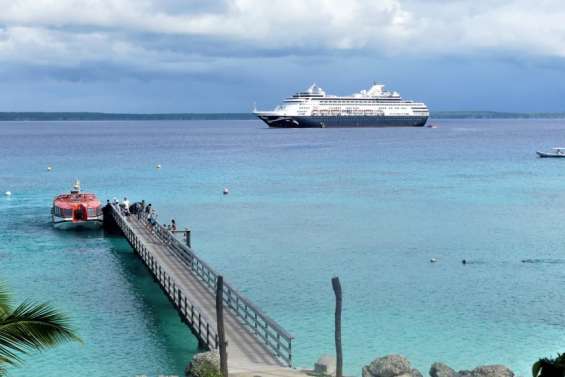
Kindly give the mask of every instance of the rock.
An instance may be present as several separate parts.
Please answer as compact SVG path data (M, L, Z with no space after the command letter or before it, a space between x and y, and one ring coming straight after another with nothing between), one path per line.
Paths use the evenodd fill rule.
M378 358L362 369L362 377L422 377L421 373L415 369L412 368L410 362L405 357L398 355L390 355Z
M429 373L431 377L459 377L458 373L447 365L440 362L436 362L434 363L433 363L430 369Z
M472 371L466 370L462 370L457 373L457 376L460 377L472 377Z
M485 366L480 366L476 368L471 371L471 376L474 377L514 377L514 373L508 368L502 365L489 365Z
M314 365L314 373L321 375L335 375L336 369L336 359L329 355L322 355Z
M414 368L411 372L409 376L412 377L423 377L422 373L418 370Z
M191 361L185 370L185 377L221 377L220 366L220 361L219 352L210 351L196 354Z

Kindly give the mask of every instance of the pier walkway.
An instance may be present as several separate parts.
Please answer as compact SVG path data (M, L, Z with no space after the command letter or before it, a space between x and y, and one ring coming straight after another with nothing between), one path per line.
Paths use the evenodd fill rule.
M105 222L111 219L128 240L135 252L143 261L177 310L182 320L188 324L202 346L212 350L218 348L216 313L216 283L218 274L194 253L190 246L190 234L186 234L187 244L179 240L168 230L158 224L152 225L147 222L146 217L133 214L125 216L116 204L109 204L105 209ZM224 322L227 345L229 374L249 375L260 374L276 376L292 375L292 336L264 313L228 283L224 282L223 296L224 306Z

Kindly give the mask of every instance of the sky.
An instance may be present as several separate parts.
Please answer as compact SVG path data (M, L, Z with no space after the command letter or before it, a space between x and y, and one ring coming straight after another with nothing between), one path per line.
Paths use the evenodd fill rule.
M369 87L375 81L401 93L402 97L425 102L432 111L481 110L535 112L565 112L565 3L561 0L172 0L0 0L0 111L90 111L152 113L161 112L248 112L255 102L260 109L270 109L283 99L315 82L330 94L347 95Z

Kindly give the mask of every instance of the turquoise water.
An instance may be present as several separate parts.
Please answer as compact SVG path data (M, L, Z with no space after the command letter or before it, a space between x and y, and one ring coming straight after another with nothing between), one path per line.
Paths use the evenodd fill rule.
M75 178L80 178L84 189L96 192L102 199L127 196L132 200L146 199L158 209L162 222L174 217L179 225L193 228L193 245L199 254L294 335L295 366L311 366L319 355L333 351L333 295L330 278L339 274L344 292L343 335L346 373L359 376L361 366L382 354L403 353L426 374L432 362L442 360L458 370L488 363L505 363L523 376L529 376L530 365L539 357L562 352L565 336L565 160L537 160L534 150L556 146L564 138L565 120L438 120L439 128L270 130L257 121L117 122L0 122L0 192L12 190L12 198L0 197L0 278L9 284L17 298L48 300L71 315L85 345L70 344L27 358L24 368L11 371L12 376L120 376L180 374L198 345L125 241L101 232L72 233L53 230L48 222L51 197L69 189ZM223 187L229 187L230 195L222 196Z

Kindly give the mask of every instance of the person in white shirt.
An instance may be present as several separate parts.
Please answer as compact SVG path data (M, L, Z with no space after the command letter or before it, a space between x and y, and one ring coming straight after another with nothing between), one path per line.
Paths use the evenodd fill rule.
M128 197L124 197L122 204L124 211L126 215L129 215L129 210L130 204L128 199L126 198Z

